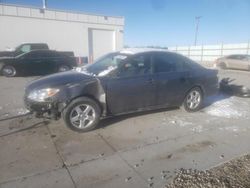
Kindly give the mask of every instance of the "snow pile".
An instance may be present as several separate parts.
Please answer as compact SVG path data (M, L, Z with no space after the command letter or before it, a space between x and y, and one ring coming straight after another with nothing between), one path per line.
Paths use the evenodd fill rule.
M186 121L178 120L178 123L180 127L183 127L188 126L193 124L193 123Z
M197 126L190 129L194 132L200 133L204 131L205 131L202 125Z
M234 97L229 98L223 99L215 102L204 110L207 114L214 116L229 118L235 118L246 117L248 113L248 109L249 107L246 101L242 101L242 99Z
M26 114L30 112L29 110L24 108L21 108L16 110L17 111L17 115L22 115Z
M176 124L180 126L181 127L183 127L188 126L194 124L191 122L189 122L185 120L177 119L179 120L172 120L171 122L172 124Z

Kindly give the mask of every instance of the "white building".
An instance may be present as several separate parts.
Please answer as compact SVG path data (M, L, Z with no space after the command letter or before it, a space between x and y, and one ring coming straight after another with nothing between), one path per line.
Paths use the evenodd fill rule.
M43 9L38 8L21 6L0 4L0 50L6 50L6 48L13 48L24 42L31 43L47 43L51 49L65 51L74 51L76 56L87 56L94 59L108 52L119 50L123 47L123 39L124 17L105 16L74 12L69 12L57 10Z

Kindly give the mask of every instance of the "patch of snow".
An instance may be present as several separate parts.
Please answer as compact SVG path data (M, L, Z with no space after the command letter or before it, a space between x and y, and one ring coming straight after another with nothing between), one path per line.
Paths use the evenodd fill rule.
M176 120L171 120L170 123L176 125L181 126L179 127L183 127L194 124L191 122L189 122L185 120L178 119Z
M178 120L177 122L180 127L184 127L190 125L194 124L193 123L181 120Z
M199 133L204 131L203 128L203 126L199 125L200 126L193 127L191 130L194 132L198 132Z
M229 127L220 127L219 130L224 131L224 130L228 131L237 132L239 131L239 127L233 126Z
M176 121L174 120L171 121L172 124L176 124Z
M230 97L232 98L228 98L224 99L214 102L211 106L207 107L204 111L208 114L213 116L229 118L236 118L245 117L247 113L248 104L245 103L245 101L241 101L241 100L235 97Z
M23 115L30 112L29 111L28 109L21 108L16 110L17 111L17 115Z

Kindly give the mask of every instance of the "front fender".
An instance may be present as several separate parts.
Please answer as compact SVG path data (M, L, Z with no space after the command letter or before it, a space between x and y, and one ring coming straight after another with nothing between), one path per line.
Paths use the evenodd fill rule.
M90 98L96 101L100 106L102 110L102 114L105 116L107 111L106 106L106 94L101 82L100 81L98 78L93 78L95 79L86 80L76 83L72 83L66 84L63 88L63 93L62 91L59 97L59 103L64 103L64 105L62 105L64 108L60 110L61 112L70 102L79 97L85 96Z

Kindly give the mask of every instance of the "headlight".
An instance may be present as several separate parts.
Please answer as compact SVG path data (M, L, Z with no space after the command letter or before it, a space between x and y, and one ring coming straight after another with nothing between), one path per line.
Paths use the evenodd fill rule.
M28 96L29 99L40 102L44 102L47 99L55 95L60 91L59 89L51 88L45 88L47 89L36 90L32 91Z

